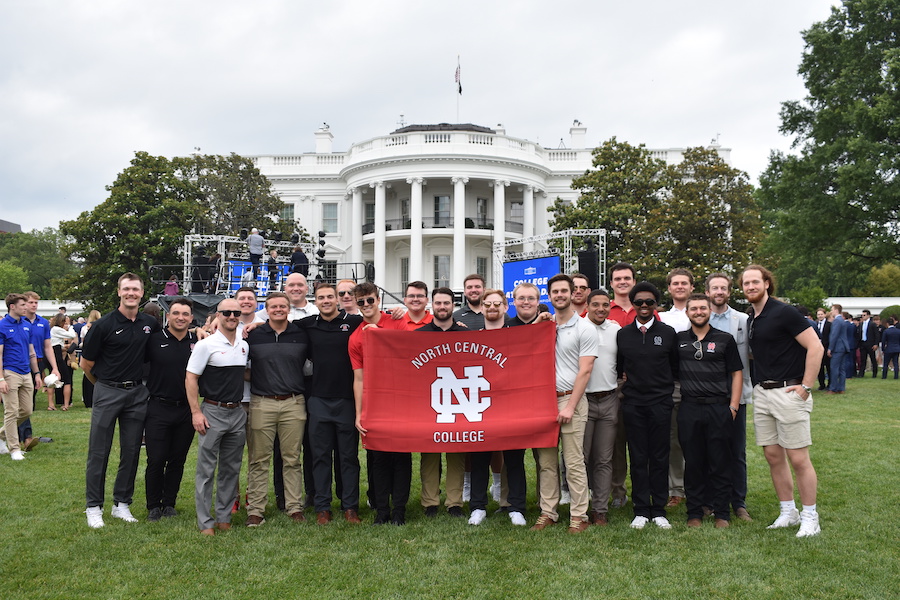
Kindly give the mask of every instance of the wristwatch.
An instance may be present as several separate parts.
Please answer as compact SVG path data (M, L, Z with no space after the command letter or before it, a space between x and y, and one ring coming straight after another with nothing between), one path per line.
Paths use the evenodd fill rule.
M811 387L804 385L806 384L801 383L800 386L809 394L811 393L812 389Z

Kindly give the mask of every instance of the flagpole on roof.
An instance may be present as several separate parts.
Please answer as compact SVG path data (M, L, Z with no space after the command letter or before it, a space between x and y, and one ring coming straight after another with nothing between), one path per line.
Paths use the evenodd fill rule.
M457 67L455 73L455 81L457 89L457 106L456 123L460 122L459 116L460 104L460 98L462 93L461 78L460 55L457 56L458 62Z

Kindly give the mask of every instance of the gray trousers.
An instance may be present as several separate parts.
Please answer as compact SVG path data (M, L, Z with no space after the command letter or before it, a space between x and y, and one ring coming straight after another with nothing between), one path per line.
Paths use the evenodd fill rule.
M146 387L141 385L126 390L109 386L98 381L94 389L86 471L86 507L102 507L104 503L106 475L116 423L119 422L120 460L113 491L114 503L131 504L133 497L149 393Z
M591 495L591 508L598 513L604 514L608 512L609 499L612 490L613 454L616 438L620 404L619 393L615 392L598 401L591 400L588 394L588 418L585 429L584 442L584 452Z
M201 411L209 423L209 428L204 435L199 435L195 487L195 504L199 530L212 529L215 523L230 523L232 507L236 498L236 493L243 457L243 450L246 439L246 412L239 407L231 409L202 402ZM211 514L213 485L217 467L218 471L216 490L215 520Z

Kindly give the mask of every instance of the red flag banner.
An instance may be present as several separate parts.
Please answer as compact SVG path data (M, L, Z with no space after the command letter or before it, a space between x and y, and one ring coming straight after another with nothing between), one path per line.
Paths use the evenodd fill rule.
M367 332L364 349L363 405L361 423L368 432L362 443L367 449L400 452L461 452L550 447L557 445L558 431L555 380L555 324L549 322L490 331L454 332L413 332L373 329Z

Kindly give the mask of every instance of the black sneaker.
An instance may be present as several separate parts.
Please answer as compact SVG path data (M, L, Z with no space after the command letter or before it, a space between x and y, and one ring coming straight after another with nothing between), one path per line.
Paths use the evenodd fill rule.
M160 521L163 515L162 511L159 507L155 507L149 511L147 519L150 522L156 522Z
M174 517L178 514L176 510L173 506L165 506L162 510L162 516L167 518Z
M430 506L426 507L424 512L425 516L429 518L433 518L437 516L438 511L438 507L436 506Z
M406 524L406 521L405 516L399 515L395 515L391 520L391 524L399 526L402 526Z
M448 509L448 514L452 517L459 517L457 518L466 517L461 507L453 506Z

